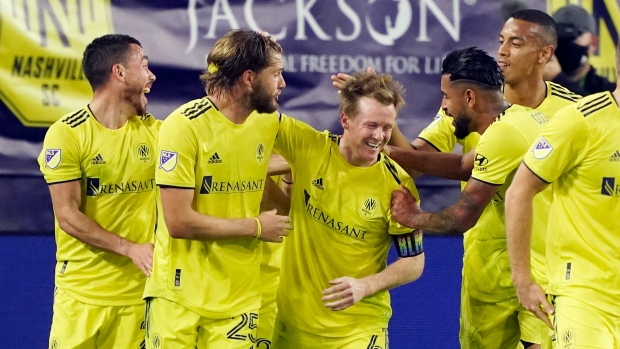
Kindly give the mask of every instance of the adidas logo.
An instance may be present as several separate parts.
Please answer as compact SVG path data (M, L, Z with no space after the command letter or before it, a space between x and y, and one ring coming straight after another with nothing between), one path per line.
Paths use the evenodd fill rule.
M620 161L620 151L618 150L616 150L610 158L609 161L613 161L612 162L616 161Z
M101 155L102 154L96 154L98 155L91 160L91 164L95 165L99 165L106 164L106 162Z
M208 163L209 164L222 163L222 161L219 156L217 152L216 152L209 158Z
M317 188L321 190L324 190L323 183L323 179L321 178L319 178L312 181L312 185L313 185Z

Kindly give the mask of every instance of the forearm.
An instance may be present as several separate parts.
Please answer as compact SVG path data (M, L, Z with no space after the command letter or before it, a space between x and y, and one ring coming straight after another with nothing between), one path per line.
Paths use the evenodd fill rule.
M276 209L279 215L288 215L290 208L290 199L278 185L269 177L266 177L266 184L261 203L261 212ZM287 180L290 182L290 178Z
M397 126L395 126L392 130L392 132L390 140L389 140L388 144L393 146L396 147L408 150L412 150L415 148L414 147L407 139Z
M409 227L422 230L427 234L442 234L459 235L464 233L474 226L480 216L482 211L474 207L468 207L460 202L457 202L456 204L436 213L423 212L413 216Z
M400 258L380 272L363 278L360 281L367 285L368 296L400 286L417 280L422 274L424 266L425 258L424 253L413 257Z
M464 168L463 155L448 153L444 153L421 151L411 149L393 148L390 148L389 158L391 158L407 171L415 171L439 177L464 181L469 180L472 168Z
M530 255L533 213L533 193L529 193L525 192L519 188L510 188L507 193L505 214L506 220L506 232L507 244L513 278L513 282L517 283L523 281L527 281L531 279Z
M107 231L81 212L76 210L72 212L58 214L58 219L60 228L69 235L86 244L102 250L108 252L124 256L127 256L129 250L135 243L120 236L114 233Z
M239 218L235 219L229 218L223 218L202 214L192 209L187 212L177 214L171 213L167 214L164 207L164 215L169 233L173 238L182 239L210 241L213 240L223 240L244 237L257 237L258 225L255 219L251 218ZM169 217L174 214L176 217Z

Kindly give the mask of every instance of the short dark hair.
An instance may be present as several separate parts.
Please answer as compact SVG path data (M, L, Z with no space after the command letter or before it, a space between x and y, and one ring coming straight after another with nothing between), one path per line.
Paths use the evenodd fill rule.
M367 97L375 100L383 105L387 106L394 105L395 109L397 113L404 105L404 88L399 82L395 81L391 75L387 74L376 74L373 72L359 72L353 75L353 79L348 80L339 92L340 103L342 112L350 117L354 117L360 112L359 107L359 102L362 97Z
M453 51L448 54L443 61L442 66L442 75L449 74L449 78L451 82L464 82L471 83L476 85L484 90L492 90L501 91L504 81L503 75L496 60L490 56L482 49L475 47L469 47L467 48Z
M250 70L258 73L274 63L271 60L274 53L282 53L282 47L275 42L255 31L249 30L232 30L216 41L207 57L207 69L199 78L205 83L208 96L215 93L225 93L231 90L236 83L238 79L245 71Z
M542 11L534 9L524 9L514 12L511 16L511 18L536 24L541 28L541 35L539 37L545 45L552 45L554 48L557 47L558 33L557 25L554 19L548 14Z
M97 90L107 82L111 74L112 68L115 64L124 63L128 57L130 50L130 45L135 44L141 47L140 41L128 35L122 34L107 34L93 40L86 48L83 55L82 66L85 76L89 82L93 91Z

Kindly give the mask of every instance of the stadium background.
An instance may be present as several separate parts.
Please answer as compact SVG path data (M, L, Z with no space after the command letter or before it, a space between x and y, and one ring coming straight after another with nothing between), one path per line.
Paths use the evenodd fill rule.
M51 319L54 263L53 213L47 187L38 169L36 161L47 126L69 111L79 108L89 101L92 92L80 72L81 54L86 44L95 37L110 32L131 34L142 42L157 80L149 96L149 111L161 119L183 102L204 95L197 76L204 67L205 56L216 39L232 28L248 28L269 31L285 48L287 86L281 97L281 111L310 123L316 128L339 132L337 118L337 96L328 76L339 71L350 73L372 65L377 71L391 73L405 85L407 106L400 114L399 124L407 137L412 138L432 120L440 104L439 77L441 59L452 49L476 45L495 55L498 35L503 23L499 0L331 0L114 0L0 0L0 274L3 280L0 290L0 348L46 348ZM424 275L419 281L392 291L394 315L390 325L391 348L458 348L459 297L462 261L462 239L458 237L427 237L425 243L427 261ZM548 1L528 0L531 7L551 12L568 3L580 4L595 16L601 37L599 51L590 59L599 70L615 81L614 50L620 26L620 6L617 0ZM452 203L458 196L458 183L422 176L418 182L425 210L436 211Z

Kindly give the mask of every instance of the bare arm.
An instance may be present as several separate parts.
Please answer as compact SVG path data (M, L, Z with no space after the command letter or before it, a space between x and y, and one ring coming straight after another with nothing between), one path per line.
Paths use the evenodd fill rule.
M423 151L393 147L389 147L388 153L390 157L408 172L419 172L444 178L465 181L469 181L473 168L473 156L469 153L465 155L450 153L443 153L435 151Z
M268 175L271 176L278 175L287 174L291 173L291 168L287 161L286 161L282 155L272 153L269 160L268 169Z
M533 202L534 196L545 189L549 185L533 173L522 163L519 168L506 194L505 209L507 242L511 266L513 282L517 291L518 298L524 307L543 320L552 329L548 314L553 314L553 309L546 299L545 293L539 285L532 279L531 272L530 258L533 212ZM541 305L545 307L546 313L541 309Z
M149 276L152 269L153 251L153 243L138 244L124 238L112 232L107 231L90 218L80 211L81 204L81 184L79 180L49 185L55 215L58 221L60 228L69 235L88 245L92 246L107 252L112 253L130 258L145 275Z
M197 240L219 240L243 237L257 237L258 227L256 221L252 218L223 218L202 214L194 210L192 206L194 193L193 189L166 187L160 187L164 217L169 233L173 238ZM260 240L272 242L282 242L281 236L288 235L287 229L292 229L289 217L277 215L273 211L263 212L258 216L262 229Z
M414 198L406 187L401 186L400 190L393 192L391 208L393 217L399 223L412 228L424 230L427 233L431 232L439 234L462 234L474 226L486 206L491 200L500 186L491 185L472 178L468 181L466 186L461 193L459 198L455 204L439 212L435 213L422 212Z
M265 189L263 193L263 197L261 203L261 212L276 209L278 214L283 215L288 215L290 208L290 199L280 187L268 176L266 179Z
M341 277L329 282L332 286L324 290L322 299L325 304L325 306L335 311L346 309L364 298L375 294L378 292L388 290L416 280L421 276L424 267L425 257L423 253L414 257L400 258L380 272L375 274L358 279L350 277Z

